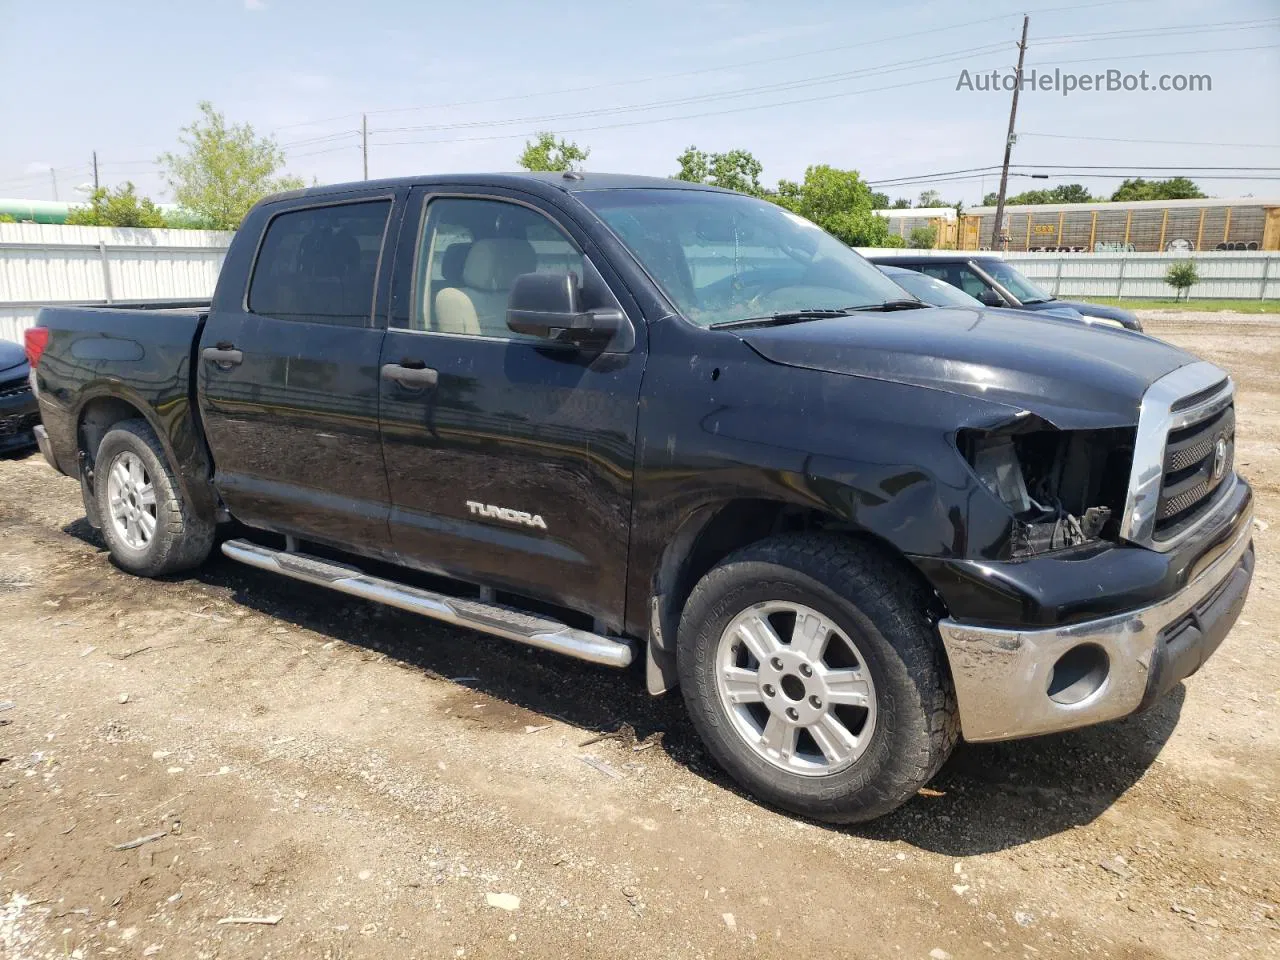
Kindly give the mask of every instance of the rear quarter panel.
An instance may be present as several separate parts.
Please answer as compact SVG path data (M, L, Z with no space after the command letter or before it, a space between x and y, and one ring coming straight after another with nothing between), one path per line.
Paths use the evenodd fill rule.
M89 403L106 397L132 405L157 434L186 497L198 512L212 516L215 503L209 481L209 458L192 401L191 359L203 320L203 311L193 309L171 310L140 310L82 307L45 307L38 313L37 324L50 330L49 342L35 372L42 418L60 468L71 476L77 475L81 420Z

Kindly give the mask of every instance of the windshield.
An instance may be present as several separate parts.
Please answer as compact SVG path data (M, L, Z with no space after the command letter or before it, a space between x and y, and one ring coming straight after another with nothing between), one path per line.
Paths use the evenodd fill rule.
M950 284L920 273L905 271L901 273L894 272L891 277L896 283L921 300L932 305L983 309L983 304L975 298Z
M871 264L812 223L772 203L737 194L695 190L642 188L584 192L576 194L614 231L687 319L701 326L795 311L833 310L874 305L901 299L901 290Z
M981 268L1000 284L1008 290L1020 301L1024 303L1042 302L1053 299L1052 295L1041 288L1003 260L984 260L980 262Z

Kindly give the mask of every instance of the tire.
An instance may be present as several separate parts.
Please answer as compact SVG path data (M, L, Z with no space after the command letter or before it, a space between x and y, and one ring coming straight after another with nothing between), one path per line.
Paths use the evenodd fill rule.
M94 495L102 523L101 531L117 564L128 572L145 577L157 577L193 568L205 561L214 542L215 523L195 515L183 498L156 434L143 419L119 422L103 437L94 460Z
M677 667L688 712L709 753L730 775L756 797L779 808L814 819L838 823L866 821L889 813L913 796L942 766L959 738L958 712L948 666L931 618L932 596L889 557L873 547L836 535L798 534L774 537L737 551L700 579L685 604L678 633ZM779 652L761 661L752 651Z

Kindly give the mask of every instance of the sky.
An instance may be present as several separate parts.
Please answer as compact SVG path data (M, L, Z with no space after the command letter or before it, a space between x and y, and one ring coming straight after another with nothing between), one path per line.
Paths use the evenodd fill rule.
M585 169L670 176L682 149L748 149L764 164L763 182L800 178L811 163L858 170L869 182L928 176L935 179L878 186L892 196L916 197L925 188L972 206L997 185L1001 161L1012 94L976 89L979 75L1013 71L1023 12L1030 15L1026 70L1083 74L1148 71L1150 85L1162 75L1208 74L1211 91L1024 91L1020 97L1010 193L1080 181L1097 194L1109 194L1126 174L1176 175L1186 167L1209 195L1280 198L1280 3L1275 0L1022 0L903 0L897 4L859 0L614 0L479 0L450 4L392 0L119 0L0 0L0 197L54 199L78 199L90 178L94 150L104 185L130 181L160 202L170 198L157 156L176 147L181 128L195 119L199 100L281 143L289 172L323 183L361 179L361 114L368 114L370 177L512 169L526 139L548 129L591 149Z

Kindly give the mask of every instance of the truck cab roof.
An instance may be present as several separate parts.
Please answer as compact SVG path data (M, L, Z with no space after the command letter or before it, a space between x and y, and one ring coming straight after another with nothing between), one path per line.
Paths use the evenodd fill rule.
M684 181L669 178L622 174L573 171L559 172L521 172L421 175L311 187L275 194L262 201L267 202L303 197L345 194L357 189L398 189L428 183L441 186L479 186L542 190L548 188L570 193L620 189L655 189L715 192L732 192L711 185Z

